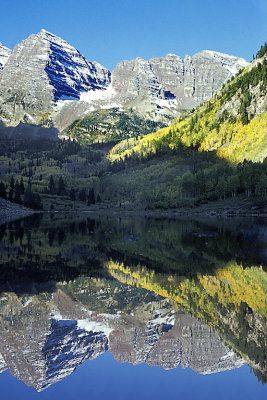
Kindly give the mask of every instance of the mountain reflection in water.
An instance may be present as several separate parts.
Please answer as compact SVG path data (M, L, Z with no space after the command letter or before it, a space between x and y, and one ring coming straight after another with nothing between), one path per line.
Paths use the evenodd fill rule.
M0 226L0 249L1 267L0 296L0 373L8 368L14 376L40 391L71 374L75 368L87 359L95 359L109 350L117 361L135 364L145 363L167 369L177 368L180 363L184 369L188 367L200 374L209 374L238 368L247 362L262 383L266 381L266 254L267 230L263 221L249 220L175 220L163 219L75 215L54 217L40 215Z

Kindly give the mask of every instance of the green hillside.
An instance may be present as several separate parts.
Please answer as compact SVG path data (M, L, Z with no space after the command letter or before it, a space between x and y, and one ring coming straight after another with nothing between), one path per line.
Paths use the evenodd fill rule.
M89 143L89 144L97 142L114 142L147 134L154 130L162 128L167 125L161 122L157 122L141 117L131 109L120 110L119 108L114 108L110 109L105 109L93 111L82 118L76 120L66 128L63 132L66 135L77 140L81 143Z

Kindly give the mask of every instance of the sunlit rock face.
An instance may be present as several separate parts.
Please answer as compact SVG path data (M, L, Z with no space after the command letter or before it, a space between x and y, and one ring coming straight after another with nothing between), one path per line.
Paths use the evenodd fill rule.
M0 337L0 372L8 368L12 374L29 386L33 386L39 391L44 389L69 375L87 358L93 359L107 350L107 336L102 332L92 332L80 327L77 321L66 319L59 312L56 305L57 301L64 301L64 295L57 294L54 302L54 295L45 294L46 301L43 301L42 297L34 296L19 298L14 294L9 294L1 300ZM81 317L84 313L81 306L77 316Z
M79 99L82 92L90 90L104 89L110 82L110 72L99 64L95 62L89 62L72 46L64 40L42 29L39 33L31 35L27 39L16 45L8 59L1 74L0 89L1 107L2 113L12 114L12 120L18 120L28 113L32 116L39 113L44 113L52 110L58 100L64 100Z
M12 51L6 47L0 42L0 73L1 75L1 71L6 63L8 59L11 54Z
M243 360L226 346L220 338L211 328L192 317L187 314L182 314L176 313L175 320L173 328L160 338L149 355L147 362L150 365L156 365L161 366L166 369L176 368L180 363L184 369L188 367L200 374L209 374L237 368L244 364Z
M221 89L223 84L240 70L249 64L243 59L211 51L202 51L191 57L187 55L183 61L178 55L169 54L165 57L153 58L148 61L138 57L134 60L119 62L111 74L111 85L105 90L90 91L83 94L79 102L69 102L61 104L56 119L56 124L60 129L67 127L66 120L70 123L90 111L100 108L123 107L132 108L141 115L158 120L169 120L185 110L190 109L212 98L217 91Z
M50 312L49 307L44 303L41 307L36 297L29 297L26 299L18 299L15 294L9 294L1 297L1 308L0 329L1 333L0 348L0 352L5 363L11 374L21 380L26 384L32 386L39 387L39 383L45 379L45 361L42 355L42 349L46 341L46 337L50 331L50 323L49 318Z
M159 106L175 106L179 109L186 109L194 107L205 101L210 99L222 86L225 82L248 64L244 59L212 51L205 50L196 54L191 57L187 55L183 61L179 56L173 54L169 54L165 57L153 58L148 62L138 57L136 60L120 62L112 72L112 86L121 98L121 101L126 103L138 99L142 102L144 98L164 100L162 103L158 102Z
M155 97L160 99L164 99L166 95L165 95L163 87L158 80L149 62L140 58L135 59L137 60L127 61L123 61L118 64L112 73L112 86L115 90L118 95L121 96L124 101L129 101L134 99L139 96Z

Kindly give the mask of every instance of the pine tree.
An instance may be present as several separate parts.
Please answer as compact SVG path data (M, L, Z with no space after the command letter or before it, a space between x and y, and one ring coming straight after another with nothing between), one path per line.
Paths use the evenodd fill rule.
M24 194L25 190L23 179L21 176L20 185L20 193L23 194Z
M72 187L70 190L69 196L72 201L75 201L76 199L76 194L74 189Z
M82 201L86 202L87 197L85 188L84 188L80 190L78 196L80 201Z
M57 190L58 195L61 195L65 193L65 184L63 179L61 175L59 178L58 185L58 192Z
M95 204L95 196L94 189L92 188L90 188L89 192L88 201L88 205L93 204Z
M40 195L31 191L31 187L29 186L27 186L24 197L24 204L28 207L37 210L42 210L43 208L43 206L41 200Z
M12 191L14 190L14 186L15 184L13 174L11 177L10 185L10 189L11 187Z
M2 197L4 199L8 198L7 197L6 187L4 183L1 181L0 184L0 197Z
M14 198L14 202L19 204L23 201L21 201L21 196L20 183L16 179L14 190L15 193Z
M10 201L13 201L14 189L10 188L8 198Z
M53 176L51 175L49 180L49 184L48 186L50 194L54 194L55 190L55 184Z

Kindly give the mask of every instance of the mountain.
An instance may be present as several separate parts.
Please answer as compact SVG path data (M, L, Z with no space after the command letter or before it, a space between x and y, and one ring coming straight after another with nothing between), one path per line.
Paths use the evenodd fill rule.
M266 92L267 80L267 57L266 53L258 55L247 68L229 81L218 94L213 97L210 101L189 112L182 115L169 127L140 139L139 141L128 141L126 152L123 142L113 148L111 155L111 160L128 157L132 154L139 154L142 148L142 155L156 153L168 150L174 150L184 147L193 147L203 151L215 151L219 157L235 163L245 160L262 161L267 155L267 96Z
M70 115L75 119L97 108L110 108L115 107L132 108L141 115L154 120L167 121L184 111L192 108L209 99L221 88L223 84L240 70L249 64L243 59L216 52L206 50L191 56L186 56L184 60L177 56L172 54L159 58L153 58L148 61L141 58L135 60L119 62L111 74L111 83L108 89L104 91L88 92L82 94L79 103L72 102L63 104L56 118L57 125L62 113Z
M0 73L1 75L1 71L6 63L8 59L11 54L12 51L6 47L0 42Z
M186 56L183 61L179 56L173 54L169 54L165 57L155 58L146 61L140 58L130 61L123 61L118 64L112 73L111 83L113 88L118 94L123 104L133 102L139 108L144 99L149 99L162 107L168 107L181 110L190 109L211 98L221 87L225 82L248 64L244 59L212 51L205 50L192 56Z
M58 128L63 129L75 120L89 112L98 109L118 107L134 108L140 114L150 119L165 120L178 114L183 110L192 108L212 97L230 77L246 66L247 62L243 59L215 52L205 50L192 56L186 56L183 61L179 56L169 54L165 57L152 58L149 62L140 58L130 61L123 61L118 64L112 73L98 63L88 61L72 46L64 40L42 29L39 33L30 36L15 47L12 52L1 45L0 50L0 67L2 71L0 77L0 117L12 125L21 121L48 126L55 123ZM63 125L62 121L67 114L68 122Z
M27 38L15 47L7 61L2 72L0 83L1 112L4 117L13 121L18 121L27 118L31 121L35 121L45 113L50 113L54 110L57 103L61 100L79 99L81 93L90 90L101 90L107 87L110 82L110 72L99 64L95 62L88 62L75 48L65 41L58 37L42 29L40 32Z

